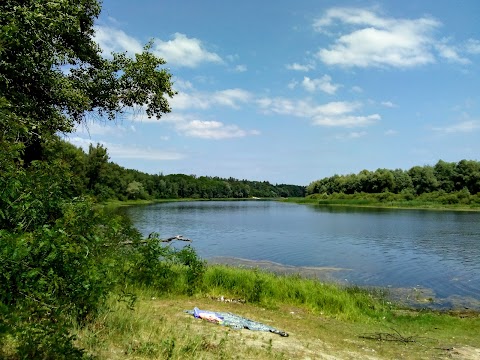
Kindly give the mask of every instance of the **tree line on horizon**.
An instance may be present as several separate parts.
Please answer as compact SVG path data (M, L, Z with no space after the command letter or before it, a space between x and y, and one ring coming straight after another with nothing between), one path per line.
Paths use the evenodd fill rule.
M357 194L361 193L374 194L382 193L401 194L412 197L432 193L448 194L461 192L473 195L480 193L480 161L463 159L457 162L446 162L440 159L435 165L415 166L407 170L397 169L393 170L385 169L378 169L374 171L362 170L358 174L334 175L311 182L306 189L306 195L322 194L326 195L339 194Z
M305 197L305 186L282 184L272 184L267 181L260 181L240 180L232 177L226 178L180 174L149 174L137 170L125 168L109 160L108 149L100 144L89 146L88 153L65 141L59 141L49 154L54 157L59 157L71 167L71 171L75 174L72 192L72 196L92 195L99 201L111 200L156 199L178 199L182 198L203 199L210 199L229 198L244 199L253 197L266 198L291 197Z

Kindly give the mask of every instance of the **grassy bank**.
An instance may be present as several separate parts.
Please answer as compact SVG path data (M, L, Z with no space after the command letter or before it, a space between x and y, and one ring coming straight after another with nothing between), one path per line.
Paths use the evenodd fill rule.
M78 344L101 358L116 359L289 359L319 358L340 359L364 358L379 359L403 358L408 359L457 358L474 359L480 352L478 333L480 329L480 316L476 313L442 313L431 311L417 311L399 308L384 299L381 292L372 293L360 288L345 288L295 276L281 276L262 271L216 265L207 267L192 296L188 296L188 273L178 266L175 270L175 280L167 287L131 287L122 291L131 297L112 295L107 305L93 323L77 332ZM287 339L271 333L231 329L196 319L183 311L195 308L234 313L269 325L287 332L291 335ZM133 308L127 299L136 299ZM228 301L239 298L243 301Z
M199 201L260 201L274 201L279 199L277 198L216 198L210 199L188 198L172 198L168 199L151 199L147 200L143 199L133 200L112 200L112 199L102 202L101 205L106 207L115 208L129 206L142 205L146 205L158 203L178 202Z
M412 209L444 210L461 211L480 211L480 195L470 196L467 201L458 200L458 195L427 194L420 196L409 198L399 194L383 193L377 194L341 194L323 195L317 194L304 197L290 198L233 199L229 198L221 199L163 199L139 200L108 200L101 205L112 208L139 205L145 205L157 203L193 201L266 201L273 201L292 202L302 204L306 204L330 206L362 207Z
M382 193L378 194L341 194L323 195L317 194L308 196L304 198L296 198L282 199L282 201L316 205L329 206L363 207L386 208L411 209L443 210L462 211L480 211L480 199L479 195L471 196L468 201L457 201L458 197L445 196L441 196L437 194L427 194L420 196L409 198L399 194Z

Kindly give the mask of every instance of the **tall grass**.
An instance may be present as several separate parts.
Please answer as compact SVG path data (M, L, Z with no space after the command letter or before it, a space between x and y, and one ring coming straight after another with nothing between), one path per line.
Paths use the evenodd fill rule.
M364 321L369 318L383 317L387 310L386 303L382 298L380 292L367 291L358 287L350 287L346 288L336 284L324 283L314 279L308 279L295 275L279 275L256 269L254 270L222 265L208 266L203 282L203 291L209 293L217 295L226 295L243 298L248 302L260 304L269 307L275 307L281 304L301 305L316 313L320 313L345 320L356 321L360 320Z

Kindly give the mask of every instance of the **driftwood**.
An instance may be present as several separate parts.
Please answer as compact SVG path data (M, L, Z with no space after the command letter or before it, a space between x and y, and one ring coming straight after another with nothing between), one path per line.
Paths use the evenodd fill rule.
M187 238L184 238L183 235L178 235L165 239L159 239L160 242L170 242L174 240L183 241L192 242L192 240Z
M180 241L191 242L192 242L192 240L188 238L183 237L183 235L175 235L177 236L170 237L166 239L158 239L158 242L168 243L174 240ZM125 245L140 244L144 244L149 242L149 240L143 240L136 242L129 240L119 243L119 245Z

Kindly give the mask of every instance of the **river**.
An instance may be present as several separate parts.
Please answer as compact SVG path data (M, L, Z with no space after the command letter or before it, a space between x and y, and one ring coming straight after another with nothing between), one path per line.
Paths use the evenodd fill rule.
M374 287L378 286L391 289L392 296L415 305L440 308L469 308L480 309L480 212L463 212L311 206L271 201L200 201L196 202L177 202L129 207L125 210L137 228L145 235L155 231L164 237L180 234L193 240L193 245L201 257L214 262L219 262L267 267L279 271L304 273L346 284Z

